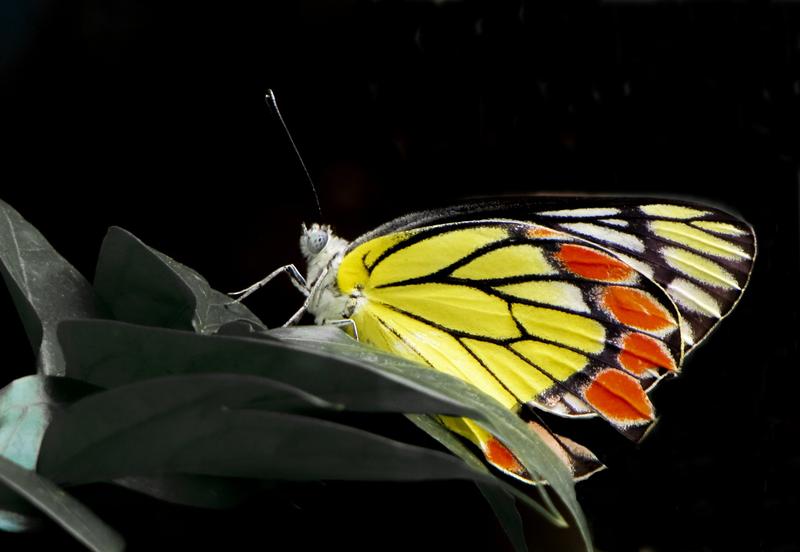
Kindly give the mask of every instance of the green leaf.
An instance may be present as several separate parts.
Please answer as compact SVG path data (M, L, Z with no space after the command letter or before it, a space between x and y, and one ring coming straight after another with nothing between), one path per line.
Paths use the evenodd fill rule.
M153 497L166 502L199 508L218 509L225 509L237 506L261 490L262 485L254 480L186 474L152 475L150 476L128 476L116 479L113 483L133 491Z
M102 244L95 276L95 287L98 294L108 306L116 319L132 323L192 331L205 334L214 333L222 324L242 320L259 328L266 326L241 303L231 303L230 297L211 288L203 277L196 272L146 245L124 229L111 227Z
M24 468L9 460L0 456L0 483L19 494L69 532L91 550L110 552L124 549L124 541L116 532L104 523L82 504L67 494L51 482L32 471Z
M287 343L272 339L257 339L215 335L209 336L103 320L81 320L63 322L59 328L59 338L64 349L68 375L104 387L114 387L135 381L172 374L192 374L215 372L257 375L300 388L333 403L344 404L349 410L400 412L433 412L459 414L473 413L457 400L438 393L416 382L386 372L372 363L356 361L349 357L338 359L313 351L302 350Z
M353 363L353 359L338 360L290 348L272 338L257 340L215 336L211 337L106 321L78 321L64 323L59 333L67 353L69 375L86 379L102 386L113 386L170 373L204 373L224 370L229 373L257 374L302 387L330 400L342 402L351 410L402 412L435 412L467 415L475 413L425 387L388 374L369 363ZM321 332L352 341L340 331L330 328L297 328L297 333L307 336L312 332ZM485 469L481 462L472 465Z
M9 460L24 468L31 470L35 467L43 435L54 413L62 405L90 393L94 388L86 384L63 378L32 375L14 381L0 391L0 456ZM34 513L27 501L21 500L16 493L10 493L6 488L0 488L0 527L6 530L21 531L37 526L39 522L29 514Z
M516 506L513 494L506 489L499 487L478 482L477 485L491 507L511 542L516 552L527 552L528 550L521 518ZM412 422L463 460L473 469L488 471L483 462L450 431L431 416L425 415L412 414L407 416Z
M585 523L576 501L571 477L561 462L516 415L476 389L462 381L355 342L338 329L329 327L298 327L267 332L267 339L206 336L104 321L75 321L62 324L59 335L68 359L68 374L107 387L170 373L198 373L218 371L257 374L301 388L328 401L343 404L354 410L365 410L466 415L479 420L488 415L492 420L492 426L487 428L509 445L532 474L549 481L585 534ZM547 497L543 497L553 517L560 515Z
M515 414L465 382L356 342L336 328L324 327L289 328L268 332L269 339L206 336L104 321L68 321L61 325L59 333L68 363L68 374L107 387L165 374L225 371L243 374L258 374L305 390L328 401L345 405L348 409L462 415L476 419L510 448L534 477L548 481L567 508L588 543L588 531L575 497L572 479L563 464ZM545 491L538 488L553 517L560 515Z
M63 362L55 334L57 322L71 318L96 318L102 316L92 288L79 272L57 253L42 235L16 211L6 203L0 201L0 270L19 314L37 358L38 371L45 375L63 375Z
M43 441L38 464L39 472L63 484L76 484L110 480L124 476L181 473L288 480L373 480L418 481L434 479L467 479L499 484L492 476L472 470L454 456L425 448L409 445L344 425L303 415L321 411L336 410L337 406L291 387L259 377L225 374L206 374L152 379L97 393L74 403L52 422ZM250 410L255 403L260 410Z
M565 466L538 436L534 434L516 414L473 386L463 381L365 345L351 339L337 328L313 327L284 328L268 331L269 336L280 338L306 350L314 350L338 360L351 359L352 362L365 363L380 367L385 373L403 377L416 382L433 392L458 400L463 405L480 413L472 418L505 444L536 480L545 480L563 503L580 532L587 550L592 550L588 525L577 501L572 478ZM557 510L540 484L537 489L551 512L557 515Z

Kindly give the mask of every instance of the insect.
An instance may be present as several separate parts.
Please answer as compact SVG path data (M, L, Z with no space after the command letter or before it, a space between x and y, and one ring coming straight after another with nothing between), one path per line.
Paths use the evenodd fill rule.
M736 305L748 283L756 253L756 237L749 224L718 209L693 202L647 198L532 196L467 203L446 209L416 213L393 220L349 243L334 234L328 226L303 227L300 246L308 267L304 278L294 266L283 267L241 293L244 297L284 270L307 297L303 306L287 324L294 323L306 311L314 315L316 324L343 323L351 325L360 341L469 381L507 407L523 414L532 408L568 417L600 416L633 441L641 439L656 417L647 393L663 377L678 374L684 359ZM442 418L444 425L478 445L491 465L525 481L530 477L503 444L469 419ZM587 476L603 466L588 449L562 436L551 434L532 420L530 424L566 462L577 479Z

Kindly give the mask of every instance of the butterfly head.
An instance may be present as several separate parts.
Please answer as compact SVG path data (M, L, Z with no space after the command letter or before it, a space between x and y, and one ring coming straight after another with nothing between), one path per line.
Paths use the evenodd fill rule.
M302 225L302 233L300 239L300 249L306 260L307 268L306 280L310 294L307 307L308 311L316 316L317 324L332 319L340 319L346 317L346 306L348 298L339 291L336 281L338 267L349 245L347 241L334 235L330 227L326 225L313 224L309 227Z
M302 226L302 232L300 240L300 248L303 255L307 260L319 255L327 246L331 236L331 230L329 226L325 225L320 225L315 223L308 227L304 224Z
M308 283L312 285L323 272L330 272L334 273L348 245L347 241L335 236L328 225L313 224L308 227L303 225L300 240L300 248L308 266Z

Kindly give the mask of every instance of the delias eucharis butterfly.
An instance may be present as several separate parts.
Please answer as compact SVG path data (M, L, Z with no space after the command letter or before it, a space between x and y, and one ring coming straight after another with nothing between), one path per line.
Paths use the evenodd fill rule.
M684 359L735 306L747 285L756 253L755 234L747 223L716 208L692 202L646 198L531 196L522 198L482 201L400 217L350 242L334 235L328 226L314 225L303 229L300 245L308 266L305 279L292 267L286 267L308 299L291 323L306 309L318 324L347 321L360 341L468 381L507 407L523 414L531 407L568 417L599 416L632 440L642 439L656 415L647 393L662 377L678 374ZM494 467L523 480L530 480L526 471L503 444L470 419L441 417L447 427L475 443ZM589 450L530 421L529 425L562 457L576 478L585 477L603 466ZM281 269L242 293L252 292Z

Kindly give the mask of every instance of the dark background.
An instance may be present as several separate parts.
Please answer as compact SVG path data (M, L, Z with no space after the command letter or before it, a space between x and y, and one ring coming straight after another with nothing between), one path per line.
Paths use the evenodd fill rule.
M655 193L700 198L738 212L756 227L760 250L753 281L733 315L688 359L682 378L662 384L653 395L662 420L647 441L635 448L601 425L591 426L610 469L577 486L599 548L606 551L799 551L797 371L798 367L798 154L800 150L800 5L775 2L701 3L584 3L549 7L533 1L385 1L217 2L106 0L5 0L0 8L0 197L22 212L84 274L91 277L100 242L108 225L124 226L152 246L198 270L222 291L243 288L279 265L301 261L296 247L300 222L322 219L350 239L403 212L446 204L465 196L540 191ZM504 542L488 508L471 485L457 483L425 485L319 484L285 488L231 514L172 508L103 487L75 492L124 534L134 550L157 547L245 548L246 538L258 538L265 549L498 549ZM1 296L5 382L30 372L34 363L8 297ZM267 321L279 325L301 302L289 284L278 281L248 304ZM316 183L324 215L316 213L313 194L263 96L271 86ZM46 544L67 550L78 546L51 527L40 535L0 536L3 550Z

